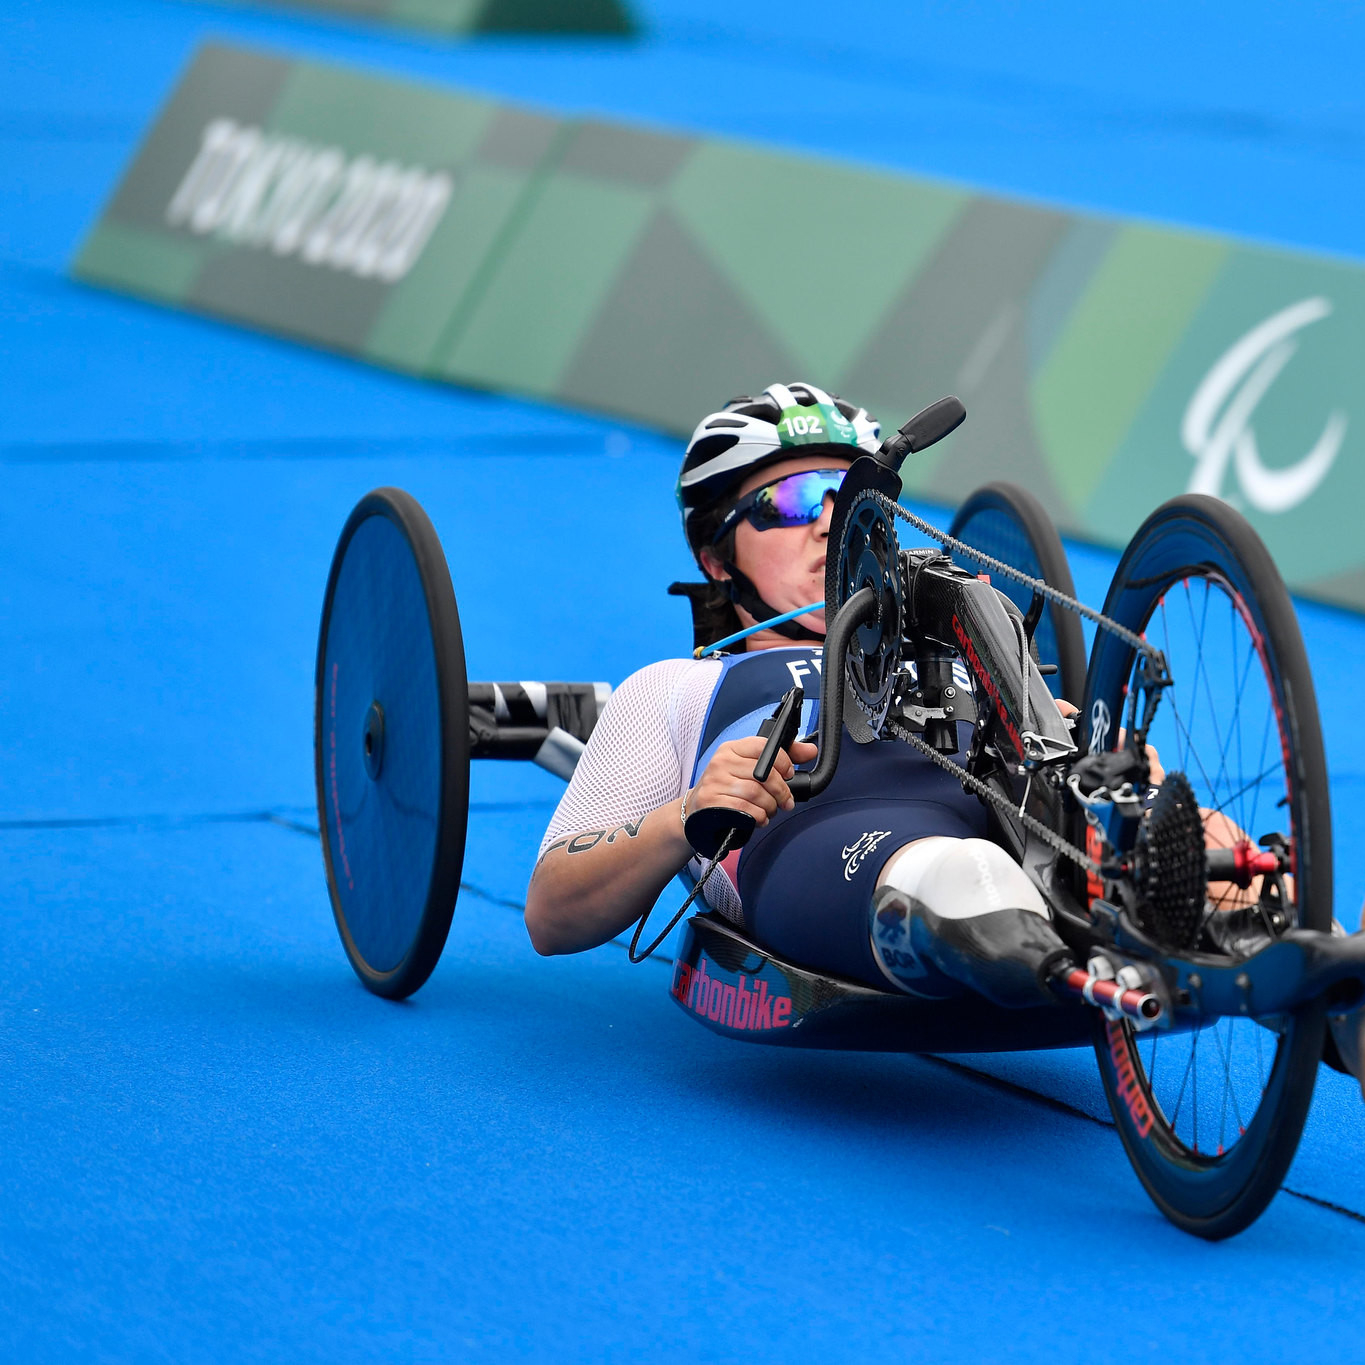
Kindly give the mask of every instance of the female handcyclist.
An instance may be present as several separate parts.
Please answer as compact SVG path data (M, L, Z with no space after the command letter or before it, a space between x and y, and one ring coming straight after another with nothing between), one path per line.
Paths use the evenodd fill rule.
M1008 853L987 838L986 810L950 775L901 743L844 744L834 780L820 796L797 807L786 784L796 765L814 761L815 745L797 741L761 785L752 774L764 745L757 728L795 681L817 695L825 613L814 611L754 634L724 658L666 660L637 671L613 692L545 835L525 906L532 944L543 954L577 953L620 934L650 908L675 875L699 876L701 865L683 835L686 814L706 806L730 807L753 816L758 825L746 847L726 859L702 889L708 904L781 958L848 980L940 998L974 990L1009 1008L1048 1003L1047 968L1066 953L1038 891ZM714 639L823 599L832 500L852 460L879 447L879 427L867 412L807 384L773 385L757 396L737 399L701 421L688 444L676 490L688 543L713 589ZM813 732L813 704L808 701L802 727Z

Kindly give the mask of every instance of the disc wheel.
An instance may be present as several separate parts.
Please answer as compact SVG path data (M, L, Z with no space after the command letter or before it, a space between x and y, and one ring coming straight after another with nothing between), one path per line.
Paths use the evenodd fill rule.
M951 522L950 535L1074 598L1075 588L1065 549L1046 509L1033 494L1019 485L1002 481L985 485L967 498ZM1078 615L1050 601L1044 607L1033 636L1040 663L1056 665L1059 671L1045 678L1054 696L1075 701L1083 694L1086 665L1084 635ZM996 573L991 583L1027 614L1032 601L1032 591L1015 580ZM971 573L988 572L988 566L972 556L954 550L952 559Z
M348 958L366 988L389 999L405 998L426 982L444 947L458 894L467 826L469 762L467 681L460 623L448 569L435 529L418 503L401 489L382 488L361 499L344 526L332 563L322 612L315 680L315 773L323 854L334 917Z
M1146 521L1125 551L1111 586L1104 612L1145 637L1166 655L1173 683L1164 692L1149 737L1165 767L1188 776L1209 847L1280 833L1288 840L1292 870L1281 922L1326 932L1332 909L1332 849L1326 769L1313 685L1293 606L1273 561L1249 523L1220 500L1192 494L1165 504ZM1178 1016L1184 1031L1155 1029L1141 1035L1096 1013L1096 1051L1111 1110L1131 1163L1157 1206L1182 1229L1212 1240L1235 1234L1256 1219L1279 1189L1297 1146L1310 1101L1324 1039L1324 1010L1313 1004L1290 1016L1271 1019ZM1082 724L1090 751L1117 748L1126 692L1137 684L1136 650L1103 629L1097 633L1087 680ZM1255 892L1212 883L1202 914L1200 950L1245 956L1280 931L1274 916L1246 908ZM1261 927L1259 942L1217 934L1237 913Z

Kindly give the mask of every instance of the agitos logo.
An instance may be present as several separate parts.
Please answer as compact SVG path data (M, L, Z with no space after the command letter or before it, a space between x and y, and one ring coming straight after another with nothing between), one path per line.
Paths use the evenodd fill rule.
M1252 507L1266 513L1285 513L1305 501L1321 484L1334 464L1344 441L1349 419L1340 409L1330 413L1315 444L1296 463L1269 468L1261 459L1253 418L1260 402L1299 349L1299 333L1332 314L1332 303L1323 296L1311 296L1281 310L1248 331L1215 362L1191 398L1182 421L1181 436L1188 452L1198 461L1186 491L1225 496L1224 486L1229 467L1235 470L1238 485Z
M229 242L390 284L401 280L414 266L450 201L454 184L449 174L362 155L351 158L337 147L319 145L221 118L205 126L199 150L166 209L167 222L203 237L213 233Z
M746 985L746 976L740 973L737 986L707 974L707 958L702 954L696 967L678 962L671 993L683 1006L699 1016L734 1030L763 1030L789 1027L792 1004L790 997L769 995L768 982L756 978L750 987Z

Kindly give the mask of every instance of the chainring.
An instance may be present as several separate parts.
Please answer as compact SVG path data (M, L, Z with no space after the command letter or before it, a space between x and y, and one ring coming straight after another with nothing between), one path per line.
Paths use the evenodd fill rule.
M1133 878L1139 901L1138 919L1142 928L1166 950L1192 949L1198 938L1207 895L1207 874L1203 821L1193 789L1183 772L1168 772L1138 832L1132 856Z
M895 520L882 495L870 489L854 498L844 521L839 545L834 609L840 608L863 587L873 587L879 598L878 616L854 633L847 652L847 675L851 694L873 730L879 732L888 712L900 659L903 610L903 589Z

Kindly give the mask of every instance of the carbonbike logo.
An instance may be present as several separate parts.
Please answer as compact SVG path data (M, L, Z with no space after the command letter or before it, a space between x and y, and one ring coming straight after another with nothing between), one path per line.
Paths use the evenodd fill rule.
M213 234L229 242L390 284L398 282L412 269L450 201L454 183L448 174L361 155L351 158L338 147L317 145L222 118L206 125L198 152L166 209L167 223L203 237Z
M890 831L870 831L861 835L853 844L842 849L842 855L844 859L844 875L846 881L851 881L854 874L858 871L862 864L885 838L889 836Z
M1124 1103L1139 1138L1146 1138L1154 1125L1155 1119L1140 1082L1130 1048L1127 1032L1121 1024L1107 1018L1105 1027L1111 1062L1114 1067L1117 1096Z
M1283 468L1267 468L1262 462L1251 420L1259 403L1298 349L1297 333L1333 312L1329 299L1310 297L1280 311L1245 334L1215 363L1196 390L1184 414L1181 430L1182 441L1197 463L1186 490L1221 497L1229 464L1233 463L1240 489L1252 507L1267 513L1284 513L1304 501L1321 483L1337 458L1348 425L1343 411L1332 411L1316 443L1299 461Z
M756 979L747 987L745 974L739 974L738 985L730 984L710 975L707 970L707 958L702 954L695 968L681 961L677 963L671 992L675 999L697 1015L734 1030L764 1030L790 1027L792 1004L790 997L770 995L767 980Z
M980 681L989 698L1017 753L1023 754L1024 746L1018 730L1007 709L996 682L980 660L974 644L955 613L951 623L956 639L972 670Z
M1106 702L1102 699L1096 699L1092 706L1090 721L1091 736L1087 752L1092 755L1104 752L1109 748L1108 742L1112 723L1111 714Z

